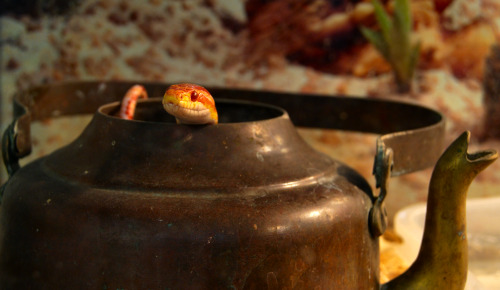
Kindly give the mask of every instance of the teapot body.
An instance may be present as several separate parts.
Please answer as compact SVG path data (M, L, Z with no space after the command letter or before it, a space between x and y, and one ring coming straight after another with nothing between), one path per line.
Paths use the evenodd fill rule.
M300 138L285 112L274 107L242 102L221 102L218 107L222 119L220 124L211 126L193 126L177 125L165 115L160 115L159 99L139 103L136 121L122 120L113 116L119 104L101 107L81 136L68 146L23 167L12 176L5 188L0 219L0 289L86 289L90 288L117 289L328 289L342 288L375 289L379 287L379 259L378 238L371 235L368 221L374 198L367 182L349 167L313 150Z

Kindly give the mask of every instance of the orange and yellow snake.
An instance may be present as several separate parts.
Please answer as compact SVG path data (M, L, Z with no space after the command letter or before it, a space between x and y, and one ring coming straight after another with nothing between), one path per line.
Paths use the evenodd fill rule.
M165 110L176 118L178 124L218 124L218 116L214 100L210 93L203 87L195 84L185 83L170 86L165 93L162 102L163 106ZM147 94L145 88L140 85L135 85L127 91L122 101L119 117L123 119L133 120L137 100L140 98L147 98Z

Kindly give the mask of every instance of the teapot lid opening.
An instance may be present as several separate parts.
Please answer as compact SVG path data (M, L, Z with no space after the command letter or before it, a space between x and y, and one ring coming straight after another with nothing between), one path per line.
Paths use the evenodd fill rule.
M219 123L237 123L262 121L282 117L288 118L286 111L278 107L255 102L218 99L216 104L219 117ZM153 122L176 123L175 118L165 111L161 103L161 98L150 98L152 99L138 100L133 122L134 121ZM98 112L105 115L118 118L118 113L120 109L120 102L109 103L98 108Z

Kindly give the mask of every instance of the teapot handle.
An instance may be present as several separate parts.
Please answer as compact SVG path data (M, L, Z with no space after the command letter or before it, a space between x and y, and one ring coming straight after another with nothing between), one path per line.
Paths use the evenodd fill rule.
M393 150L394 160L390 176L399 176L434 166L443 150L445 119L443 115L437 111L418 104L396 100L322 95L229 89L207 88L215 98L235 99L252 101L270 104L280 107L286 110L295 126L304 127L330 129L380 134L377 143ZM379 164L384 160L382 155L376 154L374 163Z
M354 131L381 134L377 140L377 144L373 170L376 181L376 187L380 189L379 194L374 197L372 207L369 214L369 225L371 233L375 236L381 236L387 227L387 215L384 202L387 193L389 177L402 175L423 169L434 165L442 152L445 126L445 119L442 114L434 110L412 103L398 101L350 97L268 92L256 92L241 90L232 90L222 89L221 91L211 90L212 95L220 97L242 99L271 104L281 107L287 111L291 119L296 126Z
M374 172L378 185L385 184L384 178L401 175L433 166L442 152L445 121L443 115L436 111L416 104L398 101L312 94L303 94L207 87L215 99L236 99L260 102L278 106L286 110L295 126L355 131L380 134L376 148L390 149L394 162L390 167L388 174L382 174L377 168L387 168L387 156L377 151L375 158ZM39 86L20 92L14 96L14 120L4 133L2 141L2 155L10 177L20 168L19 159L31 153L30 122L65 115L92 114L103 104L120 101L126 92L136 82L118 81L101 82L97 81L80 81ZM141 82L151 96L162 96L169 83ZM384 195L379 196L382 204Z

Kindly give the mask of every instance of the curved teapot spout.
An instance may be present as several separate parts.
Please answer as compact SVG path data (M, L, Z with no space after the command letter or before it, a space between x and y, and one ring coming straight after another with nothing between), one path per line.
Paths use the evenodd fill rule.
M468 260L466 230L466 194L469 186L477 174L497 159L498 155L494 150L481 151L473 154L468 154L467 150L470 136L470 132L465 132L452 143L439 159L433 172L430 183L424 233L421 247L416 260L406 272L383 285L381 289L463 289L465 285L467 276Z

